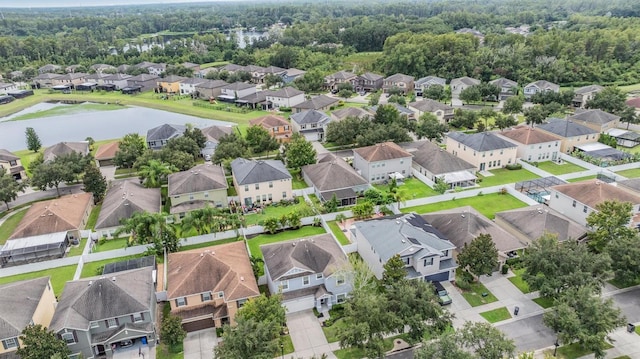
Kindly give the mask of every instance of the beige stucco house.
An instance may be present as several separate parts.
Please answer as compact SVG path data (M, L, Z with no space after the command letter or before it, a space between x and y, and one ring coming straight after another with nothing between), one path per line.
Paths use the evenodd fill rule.
M482 171L501 168L509 164L516 163L517 151L517 145L498 136L491 132L484 132L472 134L467 134L460 132L450 132L446 137L446 150L454 155L475 166L478 171Z
M171 200L171 214L176 214L182 218L186 212L208 206L221 208L228 206L227 193L228 186L223 167L209 163L205 163L194 167L189 170L171 174L168 178L168 195Z
M284 199L293 199L292 182L292 176L281 161L275 160L249 160L241 158L236 158L231 164L233 176L233 183L242 206L251 207L256 204L267 204L273 202L277 202Z

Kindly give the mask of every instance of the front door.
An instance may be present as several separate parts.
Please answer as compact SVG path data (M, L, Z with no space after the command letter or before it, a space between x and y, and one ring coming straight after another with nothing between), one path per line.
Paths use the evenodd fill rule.
M105 355L105 349L104 345L96 345L94 348L94 354L97 356Z
M251 207L252 205L252 198L250 197L245 197L244 202L245 202L245 206L247 207Z
M480 171L484 171L485 169L485 163L481 163L480 166Z

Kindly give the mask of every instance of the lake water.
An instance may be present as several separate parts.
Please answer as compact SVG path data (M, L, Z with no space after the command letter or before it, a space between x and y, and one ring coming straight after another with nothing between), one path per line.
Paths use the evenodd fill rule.
M215 125L231 126L236 124L229 122L212 120L153 109L138 107L124 107L120 110L102 111L95 111L17 121L7 121L15 116L48 109L60 105L56 104L41 103L10 116L0 119L0 148L14 151L26 149L25 129L32 126L41 139L44 148L63 141L81 141L90 136L95 140L102 140L120 138L129 133L138 133L146 137L147 130L166 123L183 125L189 123L199 128Z

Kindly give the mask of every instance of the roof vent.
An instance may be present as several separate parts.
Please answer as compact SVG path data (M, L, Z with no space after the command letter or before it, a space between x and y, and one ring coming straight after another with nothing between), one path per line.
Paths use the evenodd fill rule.
M91 286L93 283L93 281L89 281L88 284L88 286Z
M296 244L295 241L294 243L293 241L292 246L294 246L295 248Z
M116 281L116 277L115 276L110 279L115 282Z
M396 224L400 224L400 221L398 220L397 219Z
M460 215L462 216L460 217L465 218L465 215L463 214Z
M203 257L204 255L204 253L202 253L201 252L200 257Z
M240 278L240 281L244 281L244 277L242 275Z
M406 242L403 238L401 241L402 243L406 243Z

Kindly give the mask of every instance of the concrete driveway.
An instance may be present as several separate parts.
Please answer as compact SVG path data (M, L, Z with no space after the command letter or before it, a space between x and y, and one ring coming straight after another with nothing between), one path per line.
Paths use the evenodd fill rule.
M496 328L500 330L508 337L514 340L518 352L527 351L532 351L546 347L553 346L556 339L556 334L542 323L542 314L538 314L514 321L510 323L496 326Z
M207 329L189 333L187 335L183 342L184 355L184 359L209 359L213 358L213 350L217 343L217 340L215 328Z
M295 352L293 357L300 358L309 358L315 355L319 356L325 353L329 354L328 358L334 358L333 354L318 320L312 310L308 310L289 314L286 315L287 324L294 348Z

